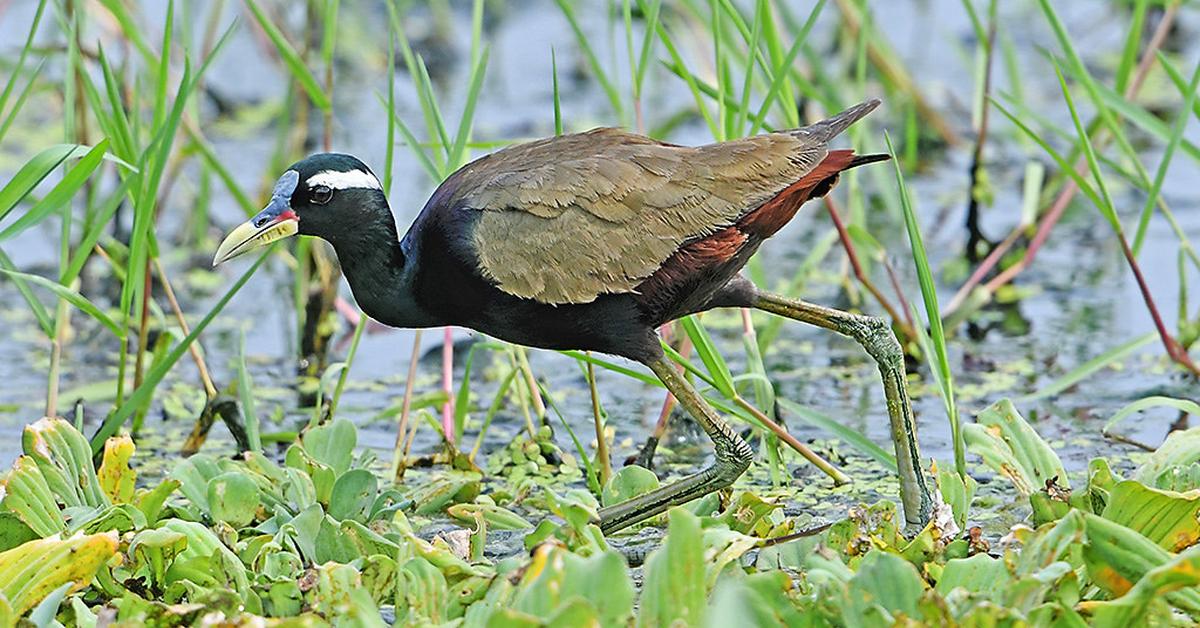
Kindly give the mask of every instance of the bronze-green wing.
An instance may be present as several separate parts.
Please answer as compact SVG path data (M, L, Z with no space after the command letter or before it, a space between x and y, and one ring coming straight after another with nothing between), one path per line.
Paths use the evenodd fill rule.
M676 146L609 127L511 146L469 164L456 174L455 207L481 212L472 235L483 275L505 293L549 304L587 303L606 293L631 292L684 244L731 225L808 173L826 156L828 141L879 104L870 100L810 127L697 147Z

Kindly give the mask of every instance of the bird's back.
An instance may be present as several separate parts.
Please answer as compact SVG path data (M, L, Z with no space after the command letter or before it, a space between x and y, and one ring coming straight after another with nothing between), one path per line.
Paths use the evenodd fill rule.
M754 213L775 204L774 218L787 220L818 184L848 166L849 151L836 151L838 163L821 166L831 156L827 142L879 103L871 100L809 127L696 147L673 145L617 129L606 128L538 140L505 148L468 164L448 178L430 200L418 221L428 223L456 262L504 295L552 306L589 304L606 295L633 295L652 305L657 313L677 311L684 303L683 285L726 280L743 265L750 249L783 224L755 222ZM719 273L695 260L698 255L723 262ZM778 208L788 198L795 207ZM678 275L684 283L663 280ZM806 181L808 175L819 176L820 181Z

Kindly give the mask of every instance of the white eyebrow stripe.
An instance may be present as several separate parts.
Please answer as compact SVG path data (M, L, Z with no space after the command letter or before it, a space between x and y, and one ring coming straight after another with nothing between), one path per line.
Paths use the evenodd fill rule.
M370 173L358 169L349 171L326 170L318 172L307 179L306 183L307 187L312 188L319 185L323 185L335 190L341 190L351 188L364 188L381 190L382 186L376 177Z

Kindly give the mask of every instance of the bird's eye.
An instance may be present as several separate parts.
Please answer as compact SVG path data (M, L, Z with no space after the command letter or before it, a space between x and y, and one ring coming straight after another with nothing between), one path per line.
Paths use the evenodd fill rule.
M327 203L332 199L333 191L329 186L319 185L312 189L311 194L312 201L317 204L323 205Z

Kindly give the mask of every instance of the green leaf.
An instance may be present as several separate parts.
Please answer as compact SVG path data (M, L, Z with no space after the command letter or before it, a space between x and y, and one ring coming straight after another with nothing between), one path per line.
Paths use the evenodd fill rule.
M1157 486L1160 478L1174 470L1187 467L1200 461L1200 427L1194 427L1189 429L1171 432L1159 448L1149 456L1135 474L1134 479L1151 486Z
M475 514L481 515L489 529L508 530L527 530L533 528L533 524L515 512L493 504L483 503L468 503L449 506L446 510L447 514L465 524L475 524Z
M707 593L705 584L704 547L699 518L677 506L668 512L669 522L667 535L661 546L650 554L645 564L640 611L637 620L637 626L700 625L704 620Z
M752 574L745 577L723 579L717 586L710 600L706 625L710 628L719 628L729 626L802 626L807 616L803 613L809 609L798 606L787 594L792 585L791 580L785 572L777 570Z
M378 607L363 584L362 574L353 566L329 563L317 568L317 582L312 598L315 609L325 617L336 618L339 624L367 628L385 628L389 625L385 623L379 613Z
M1066 390L1091 375L1109 366L1117 363L1158 338L1156 332L1149 332L1106 351L1082 364L1030 394L1016 398L1016 403L1022 403L1056 395Z
M415 513L425 515L442 511L447 505L473 501L481 492L480 473L452 470L443 472L429 482L414 489L410 495L415 505Z
M236 530L245 527L254 521L258 509L263 505L257 485L246 473L239 471L228 471L210 479L207 484L206 495L210 515L214 520L226 522Z
M711 337L695 315L679 319L680 324L688 335L692 342L696 352L705 366L715 387L727 398L732 399L737 395L733 377L728 365L716 347Z
M1102 432L1108 432L1118 423L1137 412L1156 407L1169 407L1194 416L1200 416L1200 404L1190 399L1181 399L1162 396L1149 396L1132 402L1124 406L1115 413L1103 427Z
M633 609L634 588L623 558L617 552L609 550L585 558L559 546L544 545L539 548L518 587L512 603L513 610L534 617L557 621L570 606L582 604L599 620L597 625L608 626L626 625ZM585 612L576 608L571 614Z
M913 565L898 555L873 549L862 560L848 587L848 618L858 618L858 625L876 625L881 620L889 623L896 622L901 614L914 619L918 617L918 602L923 594L926 586Z
M437 625L447 620L443 615L449 593L445 575L425 558L418 557L407 561L401 568L397 591L396 618L401 625Z
M328 466L338 475L346 472L349 468L357 441L357 432L353 423L345 419L336 419L329 423L312 428L302 436L301 441L304 450L316 460Z
M897 465L895 456L868 438L860 431L851 427L845 423L828 416L810 407L804 406L783 398L776 398L776 403L789 413L794 415L809 424L829 432L861 452L869 456L890 470L895 470Z
M900 168L900 162L891 143L890 137L886 137L895 170L895 175L900 194L904 218L923 301L930 338L934 350L930 362L930 368L941 391L942 399L950 425L956 471L962 476L966 475L964 451L965 447L960 419L955 401L953 381L935 284L920 230L920 225Z
M555 0L575 35L576 41L584 55L592 71L606 95L618 119L624 119L624 111L620 94L605 70L594 50L589 39L582 29L571 5L567 0Z
M1200 547L1194 547L1145 573L1131 589L1117 599L1093 602L1089 607L1095 625L1119 628L1128 626L1147 625L1152 606L1159 602L1170 592L1182 589L1194 591L1200 583Z
M938 463L936 477L939 491L945 502L951 506L955 522L960 529L965 529L970 506L978 485L976 480L971 475L961 476L947 466Z
M1128 480L1118 483L1111 492L1102 516L1137 532L1169 551L1178 552L1200 542L1200 494L1185 494L1151 488L1136 481Z
M133 499L137 475L136 471L129 466L129 462L135 450L133 440L127 434L111 438L106 442L101 465L97 473L98 480L104 492L113 503L129 503Z
M1100 516L1085 514L1087 539L1082 548L1082 554L1090 581L1115 596L1123 595L1151 571L1170 562L1172 556L1169 552L1135 531ZM1166 594L1166 598L1173 605L1196 617L1200 616L1200 591L1193 589L1183 589Z
M109 506L111 502L102 489L95 472L86 439L68 422L60 418L45 417L25 427L22 438L22 449L27 456L36 462L58 501L68 507L80 506L90 508Z
M1056 478L1059 486L1068 487L1067 475L1059 458L1049 446L1029 425L1020 415L1009 400L1004 399L990 406L979 413L976 424L965 425L966 440L971 451L981 456L989 467L1008 478L1022 495L1027 495L1045 489L1047 481Z
M987 598L995 599L996 594L1006 591L1014 579L1004 560L994 558L981 552L968 558L952 559L947 561L935 587L936 591L943 596L948 596L953 590L961 588L973 594L977 594Z
M657 476L651 471L643 467L635 465L626 465L616 472L602 490L601 501L604 506L611 506L646 493L658 488L660 484Z
M133 571L143 571L149 577L150 585L162 588L166 586L166 572L179 554L186 550L189 538L183 533L165 528L144 530L137 533L129 543L128 553L133 559Z
M141 385L126 399L124 403L107 417L93 436L91 442L93 452L98 452L108 437L116 433L117 429L139 408L146 404L162 379L212 321L224 308L268 257L278 244L278 242L261 255L234 283L211 308L185 338L174 346L166 358L153 364L147 373Z
M16 460L4 481L4 496L0 504L4 510L12 513L39 537L46 537L64 531L67 525L54 498L54 494L36 462L28 456L21 456Z
M7 511L0 511L0 553L19 546L27 542L41 537L15 513Z
M23 165L11 179L0 190L0 221L45 178L67 159L87 154L88 147L72 144L63 144L49 147L40 152Z
M334 485L329 504L329 515L338 520L350 520L365 522L368 512L378 493L377 480L373 473L364 469L352 469L338 477Z

